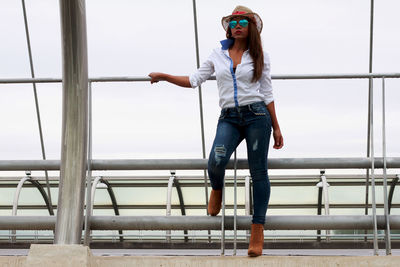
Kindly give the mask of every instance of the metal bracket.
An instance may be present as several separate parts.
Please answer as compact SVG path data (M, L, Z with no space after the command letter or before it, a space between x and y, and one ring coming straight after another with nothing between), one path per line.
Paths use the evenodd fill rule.
M324 205L325 215L330 215L329 204L329 196L328 187L330 186L327 181L325 174L325 170L321 170L320 173L320 177L321 181L315 185L319 188L322 188L324 199ZM330 230L326 230L326 241L329 242L330 240Z

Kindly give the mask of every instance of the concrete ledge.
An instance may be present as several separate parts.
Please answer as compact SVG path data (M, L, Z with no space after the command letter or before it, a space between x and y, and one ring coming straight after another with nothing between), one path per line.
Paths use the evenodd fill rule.
M150 266L167 267L171 266L182 267L190 266L199 267L207 266L208 267L218 267L222 266L233 267L246 267L263 266L286 267L298 266L305 267L309 267L313 266L318 267L322 266L327 267L336 267L340 266L347 267L370 267L374 266L385 267L396 267L400 266L400 256L360 256L356 257L338 256L263 256L254 258L239 256L213 256L201 257L197 256L165 257L134 256L116 257L108 257L94 256L92 262L92 266L101 267L106 267L111 266L115 267L138 266Z
M5 267L24 267L26 262L26 256L0 256L0 266Z
M32 244L27 258L25 266L30 267L60 267L64 266L66 267L91 266L90 262L91 260L91 253L89 248L85 246L79 245L44 245Z
M231 267L269 266L280 267L304 266L343 267L370 267L374 266L385 267L400 266L400 256L263 256L255 258L251 258L244 256L140 256L93 256L87 248L79 245L69 246L63 246L51 245L51 248L34 248L35 251L27 256L0 256L0 266L11 267L39 266L44 267L73 266L110 267L108 266L125 267L133 266L182 267L190 266L201 267L205 266L210 267L224 266Z

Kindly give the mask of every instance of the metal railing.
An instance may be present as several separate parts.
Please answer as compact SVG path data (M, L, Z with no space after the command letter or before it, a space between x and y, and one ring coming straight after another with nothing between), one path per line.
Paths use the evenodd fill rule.
M396 229L397 221L396 217L389 216L389 207L388 203L386 169L398 166L399 162L398 158L386 158L385 121L385 78L400 78L400 73L372 74L374 14L374 0L371 0L370 17L369 64L369 73L365 74L297 75L273 75L272 79L347 79L360 78L369 79L369 92L367 146L367 158L351 159L349 163L339 159L340 164L329 159L293 159L276 160L271 166L282 169L291 168L333 168L333 166L340 166L337 168L363 168L367 169L366 178L366 215L368 212L369 170L371 170L372 200L372 217L374 233L374 254L378 256L377 230L382 224L377 222L382 218L376 215L375 184L375 168L383 168L384 176L384 223L386 247L386 254L390 256L390 228ZM73 32L77 42L73 43L63 42L65 66L70 67L64 74L64 86L69 87L74 77L71 69L77 68L81 63L84 67L77 71L83 78L75 83L84 87L87 76L85 13L84 2L78 0L71 2L69 6L61 4L62 29L66 32ZM382 78L383 121L382 125L383 157L380 162L374 155L373 114L373 78ZM148 169L152 166L160 170L153 163L142 161L135 162L127 161L96 162L91 160L91 133L89 133L88 148L89 153L88 160L89 171L88 176L86 206L91 207L91 201L89 185L91 181L91 170L99 166L108 166L117 169L143 168ZM24 1L22 1L24 13L24 17L30 60L32 79L0 79L0 83L32 83L35 93L39 130L41 132L40 118L35 83L61 82L61 79L40 79L34 78L33 63L30 48L29 36ZM12 168L14 170L29 165L47 171L46 167L59 168L60 162L47 160L34 162L22 161L6 161L0 162L0 170ZM79 236L79 209L72 208L70 212L76 212L73 219L78 222L70 232L74 231L76 234L69 236L65 236L66 228L59 223L58 224L64 234L58 239L57 243L70 242L78 242ZM199 88L199 94L203 158L201 162L194 162L182 161L187 168L196 168L200 166L205 170L205 155L202 100L201 95L201 88ZM149 81L149 77L104 77L100 78L89 79L89 92L93 82L116 82ZM193 8L197 66L199 66L199 55L196 2L193 0ZM82 54L75 62L69 61L68 53L79 47ZM179 169L170 166L177 166L182 163L178 161L171 161L166 164L162 165L161 169L169 166L168 169ZM90 211L85 218L86 232L90 231ZM208 201L207 190L206 172L204 172L206 201ZM43 140L41 133L41 139L43 159L45 159ZM237 167L245 166L245 162L237 161ZM50 198L50 187L46 178L48 193ZM91 124L91 109L89 111L89 124ZM85 103L81 103L78 107L82 108ZM77 9L78 3L83 8ZM78 189L83 189L83 183ZM94 223L97 217L92 217ZM84 98L86 92L82 90ZM222 219L222 228L225 225ZM67 206L63 211L69 210ZM84 203L79 203L81 208ZM92 101L89 96L89 104ZM83 144L85 150L87 145ZM72 194L67 196L73 198ZM389 222L393 223L391 228ZM63 164L67 164L64 159ZM233 224L236 225L236 219Z
M387 158L385 153L382 158L351 158L321 159L269 159L269 168L289 169L294 168L298 169L307 168L362 168L371 169L373 199L372 204L374 227L374 251L377 251L377 225L376 214L374 169L377 168L383 168L386 175L386 168L395 168L400 166L398 158ZM115 170L138 169L195 169L199 167L204 170L206 169L206 159L200 160L91 160L90 166L90 170L103 169ZM385 116L385 97L384 93L385 87L385 78L400 78L400 74L394 73L388 73L374 74L348 74L342 75L338 74L324 75L282 75L272 76L273 79L347 79L351 78L358 79L363 79L382 78L383 101L383 116ZM59 161L0 161L0 170L9 170L10 167L14 170L18 169L23 170L29 169L33 170L37 168L51 170L55 168L58 169ZM109 77L107 78L95 78L89 79L89 88L92 89L92 82L114 82L149 81L149 77ZM49 82L61 82L61 80L53 79L0 79L0 83ZM390 231L389 220L386 219L387 226L385 231L387 254L390 255ZM384 196L385 216L389 216L387 198L387 188L384 186ZM242 159L237 162L237 168L247 168L246 160ZM222 240L224 240L224 220L222 220ZM385 120L383 120L382 129L384 134L385 129ZM89 136L89 152L91 149L91 136ZM231 161L227 168L232 167L235 162ZM224 253L223 241L220 253ZM89 121L91 121L91 110L89 110ZM383 144L385 147L385 135L383 134ZM370 124L372 124L372 116L370 116ZM86 217L87 224L90 217ZM370 112L372 113L373 107L371 106ZM91 197L86 197L89 202ZM384 183L387 183L385 176ZM215 77L210 78L215 80ZM373 105L371 100L370 105ZM91 124L88 128L91 129Z
M222 216L93 216L91 230L221 230L221 226ZM320 215L294 215L290 216L270 215L264 226L265 229L270 230L337 230L341 229L346 230L350 229L357 230L369 230L373 228L372 215L332 215L328 216ZM55 216L2 216L0 222L0 230L53 230L55 226ZM251 216L237 216L237 230L249 230L251 227ZM400 215L389 215L391 229L400 230ZM233 216L225 216L225 230L234 230L234 220ZM377 215L377 225L378 229L386 229L385 215Z
M91 212L90 216L94 215L93 214L93 209L95 197L96 190L98 189L100 185L104 185L105 186L110 197L114 212L116 216L120 215L118 206L113 189L109 182L102 177L98 175L94 180L91 187L91 195L90 193L91 199L90 204L91 206L86 209ZM121 242L123 242L123 234L122 230L119 230L120 243ZM90 243L90 238L86 242Z

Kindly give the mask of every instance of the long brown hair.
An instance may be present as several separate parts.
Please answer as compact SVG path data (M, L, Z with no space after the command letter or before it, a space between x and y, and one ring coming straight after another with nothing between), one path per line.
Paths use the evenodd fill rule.
M262 47L260 33L259 33L252 17L246 17L249 19L248 32L247 43L249 51L250 54L253 60L254 71L253 74L252 82L256 82L257 81L261 78L262 72L264 65L264 60L263 49ZM231 28L230 30L229 26L226 33L226 38L232 38Z

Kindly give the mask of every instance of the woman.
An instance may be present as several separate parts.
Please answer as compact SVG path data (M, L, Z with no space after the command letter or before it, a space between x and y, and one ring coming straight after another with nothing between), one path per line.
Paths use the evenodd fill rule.
M237 6L231 15L222 18L222 25L226 32L226 40L221 41L222 48L214 49L209 57L196 72L189 76L175 76L163 73L150 73L151 83L164 80L183 87L190 87L195 88L205 81L215 72L219 91L221 112L218 122L216 136L210 154L208 164L208 171L212 188L208 207L208 211L211 216L216 216L221 209L223 181L225 173L225 168L233 152L243 139L246 139L249 167L253 184L254 211L252 221L250 242L248 252L249 256L261 256L264 240L263 228L270 195L270 184L268 176L267 158L271 128L273 126L274 148L279 150L283 145L283 139L275 112L270 75L270 64L268 54L263 52L260 35L263 26L261 18L247 7Z

